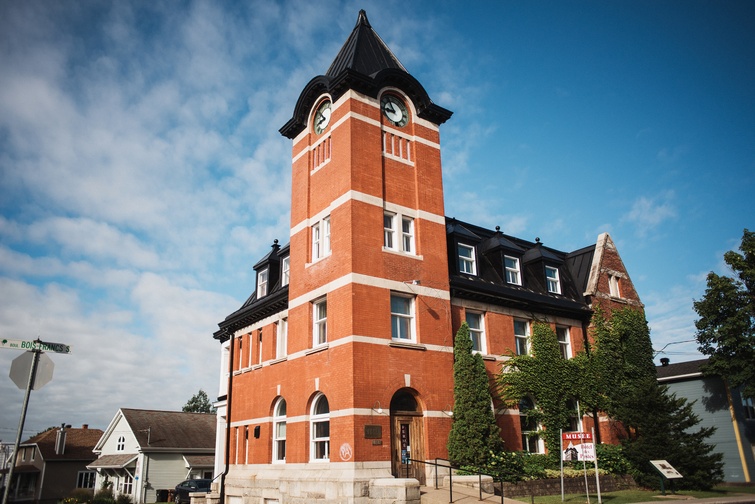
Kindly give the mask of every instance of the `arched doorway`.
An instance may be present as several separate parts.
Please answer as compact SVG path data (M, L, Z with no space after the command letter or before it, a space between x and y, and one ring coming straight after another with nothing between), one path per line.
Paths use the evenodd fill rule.
M392 472L395 477L404 478L416 478L423 486L425 483L425 475L424 464L415 461L425 461L425 452L423 430L423 413L413 393L407 389L401 389L394 394L390 404L391 426L391 446Z

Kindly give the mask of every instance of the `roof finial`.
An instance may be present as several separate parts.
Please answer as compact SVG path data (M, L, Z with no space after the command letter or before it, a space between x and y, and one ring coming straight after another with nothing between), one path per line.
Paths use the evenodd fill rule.
M279 243L278 239L274 239L274 242L272 246L274 248L278 247L278 243Z
M500 226L496 226L495 229L497 233L500 233Z
M372 27L371 26L367 18L366 12L364 9L360 9L356 26L363 24L368 27Z
M540 238L538 237L536 237L535 240L537 244L540 244Z

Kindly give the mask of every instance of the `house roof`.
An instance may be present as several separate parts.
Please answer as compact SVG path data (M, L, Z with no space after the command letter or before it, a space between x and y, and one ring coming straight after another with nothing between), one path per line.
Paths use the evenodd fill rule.
M696 378L702 376L701 367L708 362L707 358L698 360L689 361L658 366L656 367L657 377L659 381L672 381L692 378Z
M130 427L142 451L158 448L167 449L215 449L215 440L217 419L215 415L200 413L191 413L171 411L146 410L122 408L120 411Z
M104 432L100 429L80 428L73 428L67 427L65 430L65 447L62 454L56 453L56 444L59 428L50 429L31 438L20 446L36 444L42 457L45 461L62 460L93 460L96 456L93 451L93 449Z
M186 455L184 457L187 463L188 467L195 468L203 468L214 467L215 459L214 455Z
M137 458L138 454L119 454L117 455L105 455L101 456L96 460L86 467L92 469L97 468L119 469L127 466Z

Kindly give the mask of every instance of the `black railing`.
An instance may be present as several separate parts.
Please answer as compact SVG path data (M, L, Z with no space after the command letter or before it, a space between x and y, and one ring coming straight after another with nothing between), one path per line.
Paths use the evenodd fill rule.
M439 473L438 468L449 468L449 502L453 503L453 470L461 470L466 473L472 473L478 476L479 500L483 501L482 476L490 476L495 484L496 480L500 485L501 504L504 504L504 483L503 478L490 474L484 472L478 469L471 469L465 466L463 469L459 466L453 465L449 460L441 458L435 458L435 462L413 459L403 459L410 463L419 463L434 466L435 470L435 490L439 489L438 480ZM409 479L410 464L404 464L406 468L405 476ZM439 461L446 462L447 465L440 464Z

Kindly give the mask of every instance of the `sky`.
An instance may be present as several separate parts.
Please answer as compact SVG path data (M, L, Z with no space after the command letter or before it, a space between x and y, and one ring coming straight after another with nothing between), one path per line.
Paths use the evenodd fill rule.
M54 363L53 381L31 393L23 439L61 423L105 429L120 407L178 410L201 388L215 398L220 378L220 345L212 336L219 322L241 305L256 287L252 267L277 239L286 244L289 236L291 142L277 132L290 118L302 88L315 76L324 74L356 23L359 9L365 9L371 25L437 104L455 113L441 128L446 215L567 251L595 244L599 233L610 232L645 307L655 351L675 362L697 359L692 301L703 297L707 272L728 274L722 254L739 246L744 229L755 227L755 4L748 1L399 1L177 1L173 2L0 0L0 339L39 339L71 345L71 355L47 353ZM25 395L7 376L17 350L0 349L0 441L14 441Z

